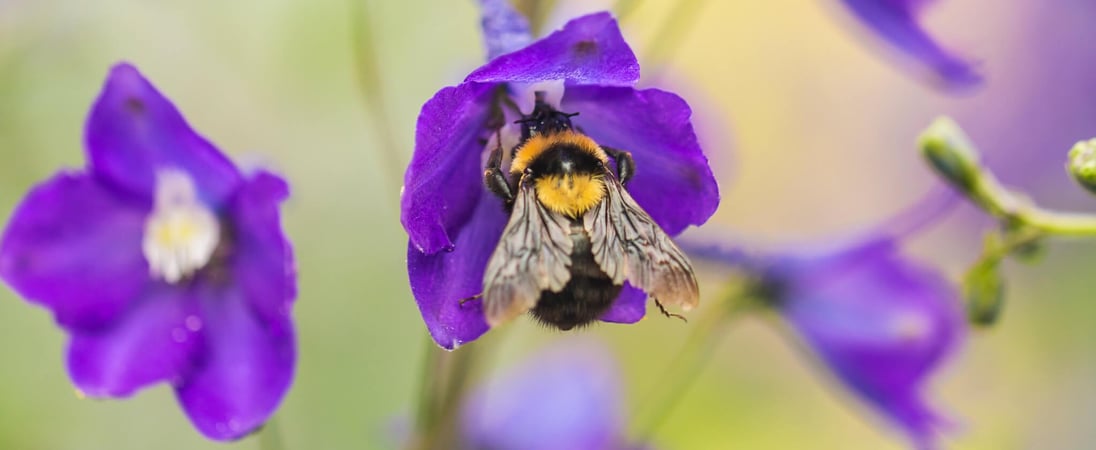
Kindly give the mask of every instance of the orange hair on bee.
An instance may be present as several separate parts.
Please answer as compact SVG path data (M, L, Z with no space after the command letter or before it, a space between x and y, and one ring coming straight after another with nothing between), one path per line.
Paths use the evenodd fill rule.
M558 145L567 145L592 155L604 163L609 163L608 156L594 140L583 134L570 130L557 133L536 135L528 139L516 152L510 167L510 173L517 174L523 172L535 159L551 148Z

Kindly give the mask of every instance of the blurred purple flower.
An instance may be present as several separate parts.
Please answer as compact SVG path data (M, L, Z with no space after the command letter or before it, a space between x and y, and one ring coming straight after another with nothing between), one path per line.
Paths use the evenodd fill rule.
M796 333L845 386L903 430L918 449L934 449L939 429L947 427L947 421L929 406L922 392L932 375L963 341L965 326L958 291L940 274L900 256L896 235L905 235L939 216L938 211L914 211L901 219L914 218L918 223L911 225L907 220L894 220L889 223L905 229L900 233L871 232L868 237L811 252L797 251L766 257L748 256L743 252L716 246L691 245L694 255L736 266L758 275L765 299L778 310ZM942 203L934 201L918 206L942 207ZM950 193L945 202L952 205L954 197Z
M70 335L67 363L70 376L81 393L93 397L125 397L150 384L170 381L181 405L195 426L210 439L237 439L260 427L277 407L291 383L295 362L295 341L290 312L296 286L291 248L280 226L278 206L288 195L288 186L281 178L263 171L246 177L215 147L191 129L177 109L132 66L119 63L111 71L86 123L85 143L90 163L85 170L61 172L32 190L15 211L0 243L0 275L17 293L53 311L57 321Z
M575 450L616 450L645 448L627 443L624 436L624 420L620 376L609 351L596 342L584 340L569 340L567 345L557 344L538 353L523 364L495 377L470 393L461 410L462 448L476 449Z
M690 123L691 109L678 95L655 89L634 89L640 66L609 13L591 14L570 21L561 29L533 42L526 21L503 0L482 0L484 33L490 61L474 71L458 86L443 88L423 106L417 125L415 153L405 175L401 220L409 235L408 266L411 288L429 332L438 344L449 350L477 338L489 329L479 302L458 303L481 292L485 265L498 241L507 219L501 203L482 185L486 144L501 126L503 136L517 132L506 102L532 104L532 94L522 98L522 87L540 82L561 82L565 88L560 105L561 110L579 112L573 123L600 144L631 151L638 169L628 189L632 196L669 235L677 235L689 225L701 224L713 214L719 199L716 183ZM602 321L634 323L645 315L646 294L628 285Z
M923 28L918 21L918 13L932 0L840 0L860 21L889 45L912 59L926 71L935 83L950 89L960 89L972 87L981 83L984 79L972 63L940 46Z

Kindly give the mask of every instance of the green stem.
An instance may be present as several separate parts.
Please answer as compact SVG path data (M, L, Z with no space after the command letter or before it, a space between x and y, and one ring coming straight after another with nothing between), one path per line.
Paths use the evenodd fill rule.
M1050 211L1038 208L1034 208L1016 216L1022 223L1030 227L1049 234L1084 237L1091 236L1096 236L1096 216L1088 214Z
M1045 209L1017 198L1014 193L1002 185L988 169L982 169L975 187L968 196L990 214L1004 221L1021 225L1047 234L1071 236L1096 236L1096 216L1090 214L1054 211Z
M921 151L937 174L974 203L1008 227L1035 230L1046 234L1072 236L1096 236L1096 215L1053 211L1041 208L1004 186L989 169L982 164L980 154L957 123L946 117L939 117L922 134L919 140Z
M616 15L619 20L622 21L626 19L640 4L642 0L617 0L611 9Z
M683 348L668 366L650 394L646 397L638 410L639 442L647 442L671 414L708 364L723 335L722 331L730 320L738 317L752 305L748 295L740 293L731 297L729 301L733 302L724 309L710 312L695 322Z
M404 171L402 146L398 144L393 133L393 127L388 118L388 110L382 88L383 83L380 72L379 57L370 28L370 12L365 0L351 0L351 26L353 41L354 58L358 84L362 100L374 124L378 137L378 152L385 172L391 179L391 183L398 192L403 183L402 175Z
M437 347L431 338L427 337L427 346L420 376L416 416L415 435L407 448L419 450L427 450L452 448L457 439L458 425L458 409L468 387L472 371L479 358L479 352L475 345L466 347L458 351L448 352Z
M281 437L281 433L277 418L276 416L272 416L265 424L259 436L259 446L260 450L284 450L284 445Z
M515 8L526 17L530 24L531 32L533 36L541 36L549 12L553 10L557 1L555 0L517 0L515 4Z

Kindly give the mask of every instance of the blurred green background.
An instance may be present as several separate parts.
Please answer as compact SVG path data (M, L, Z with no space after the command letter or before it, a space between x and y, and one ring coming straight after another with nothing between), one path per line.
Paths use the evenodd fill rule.
M77 168L85 163L81 143L83 119L111 63L130 60L180 107L193 126L243 165L274 167L291 179L294 194L284 209L285 223L297 250L301 292L296 308L300 353L296 380L277 416L286 449L392 448L400 417L411 411L426 333L406 284L404 233L398 222L398 188L411 150L418 107L440 87L456 83L483 59L476 6L471 0L335 1L0 0L0 217L5 219L27 189L62 167ZM1043 50L1079 40L1096 11L1079 1L1048 2L940 1L925 22L942 41L980 59L990 82L972 94L950 98L915 80L833 1L710 2L680 28L682 43L655 64L647 64L646 55L673 1L647 0L621 25L644 65L645 83L675 89L693 104L701 137L720 182L724 200L713 221L757 246L832 236L879 221L921 197L935 182L914 149L915 136L938 113L954 114L978 142L1008 143L1007 133L1026 136L1024 126L1053 127L1053 115L1036 124L1023 114L1031 108L1054 110L1047 88L1092 98L1095 77L1052 78L1066 69L1048 67ZM1040 265L1007 267L1011 291L1003 322L993 330L977 331L937 380L931 395L958 425L945 445L962 449L1085 448L1096 444L1096 351L1096 304L1092 300L1093 243L1056 241ZM655 439L659 447L682 449L866 449L903 448L904 440L840 391L781 333L764 320L745 319L729 333L714 360ZM146 449L259 448L254 436L229 445L207 442L188 424L167 386L153 387L126 401L79 400L63 368L65 337L45 311L28 305L7 289L0 289L0 449ZM1085 134L1066 129L1015 154L984 146L988 161L1001 165L1005 182L1026 189L1048 205L1081 208L1093 203L1072 186L1061 169L1069 143L1096 135L1096 115ZM621 358L631 404L648 391L689 330L677 321L654 317L633 326L602 325L584 332L607 339ZM915 242L910 251L957 277L978 252L980 228L990 224L967 208ZM474 343L492 349L487 370L504 365L563 335L521 320ZM364 93L357 70L357 24L365 24L379 59L380 90ZM550 24L607 3L563 0ZM702 286L708 306L717 301L718 274L705 270ZM370 115L365 96L384 99L384 121ZM396 148L383 146L384 131L392 134Z

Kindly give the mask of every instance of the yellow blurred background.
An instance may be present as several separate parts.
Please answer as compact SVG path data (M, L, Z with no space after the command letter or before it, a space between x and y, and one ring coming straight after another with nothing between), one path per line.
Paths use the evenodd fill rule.
M398 221L398 188L410 153L418 109L438 88L458 82L484 58L473 0L334 1L0 0L0 219L5 219L29 187L63 167L82 167L82 122L111 64L130 60L179 107L194 127L242 164L270 166L289 177L294 194L284 207L285 223L297 251L301 291L295 311L300 351L296 382L276 416L286 449L388 448L394 446L401 416L411 412L426 333L406 283L405 234ZM701 138L721 185L724 200L712 221L735 232L735 239L760 246L835 236L876 222L912 203L937 183L916 152L914 139L936 114L952 114L965 126L1007 184L1022 187L1046 205L1092 210L1095 203L1070 183L1062 168L1070 144L1096 135L1096 63L1080 64L1096 55L1096 7L1085 1L941 0L926 13L925 23L942 42L980 60L988 84L964 96L948 96L922 83L841 8L836 1L708 1L682 30L681 44L656 66L645 59L673 0L646 0L621 26L644 66L644 84L676 90L693 105ZM1053 242L1040 265L1009 265L1009 303L999 327L971 333L967 344L938 378L931 396L958 424L945 441L947 448L982 449L1089 448L1096 444L1096 304L1091 297L1096 247L1088 241ZM841 391L782 333L764 320L747 318L728 334L713 362L654 440L660 449L903 449L903 438ZM257 449L254 436L229 445L207 442L189 425L166 384L149 389L124 402L78 399L63 367L64 336L47 312L0 288L0 449ZM606 339L620 356L631 405L647 393L688 332L680 322L653 317L634 326L602 325L585 332ZM967 207L915 242L910 251L957 277L977 254L984 220ZM505 366L562 335L521 320L474 343L492 349L485 372ZM356 66L356 23L367 23L380 63L381 92L363 92ZM603 9L609 2L564 0L552 24L583 11ZM717 303L718 273L705 270L702 286L707 304ZM370 116L363 95L381 96L387 108L383 123ZM382 126L394 136L399 148L384 148Z

